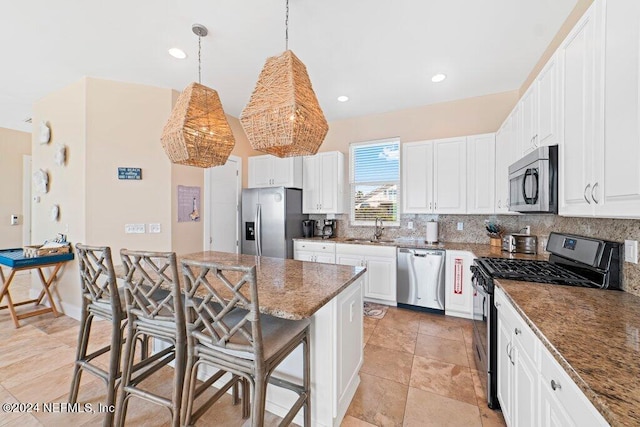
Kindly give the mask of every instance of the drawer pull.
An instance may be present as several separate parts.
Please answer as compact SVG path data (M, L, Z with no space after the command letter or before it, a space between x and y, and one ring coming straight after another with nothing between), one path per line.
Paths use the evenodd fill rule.
M521 330L517 328L516 327L514 331L516 335L517 335L521 334Z
M561 389L561 387L560 383L555 382L555 380L551 380L551 386L552 390L556 391Z

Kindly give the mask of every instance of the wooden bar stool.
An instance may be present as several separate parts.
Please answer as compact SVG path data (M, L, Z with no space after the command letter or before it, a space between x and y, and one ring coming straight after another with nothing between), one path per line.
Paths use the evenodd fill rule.
M184 278L187 327L187 352L184 415L184 425L191 425L208 407L193 411L198 369L199 365L208 365L240 376L251 384L251 426L262 427L264 420L266 391L268 383L291 390L298 394L298 398L280 425L289 425L300 409L304 407L304 426L308 427L311 423L310 398L310 377L309 320L291 321L259 313L256 266L233 266L198 261L182 260ZM299 344L303 344L303 379L301 385L270 377L275 369ZM242 388L246 404L246 388Z
M120 377L120 362L123 333L123 324L125 320L122 292L118 290L112 261L110 248L105 246L89 246L77 243L76 250L79 262L79 268L82 292L82 305L81 320L76 357L69 399L69 403L76 403L83 369L102 379L107 384L107 394L106 405L115 406L116 384ZM95 317L111 322L111 344L87 354L92 323ZM95 358L104 354L110 351L108 372L92 362ZM113 424L114 413L109 411L105 413L104 425L109 426Z
M134 396L168 408L172 417L172 425L176 427L180 425L181 404L186 352L185 339L185 321L177 271L176 255L172 252L147 252L122 249L121 255L125 271L125 290L127 321L127 335L123 360L122 378L117 407L118 413L116 426L124 425L130 398ZM143 388L141 382L171 362L175 361L172 397L161 396ZM137 338L144 336L166 342L168 346L134 365L134 357Z

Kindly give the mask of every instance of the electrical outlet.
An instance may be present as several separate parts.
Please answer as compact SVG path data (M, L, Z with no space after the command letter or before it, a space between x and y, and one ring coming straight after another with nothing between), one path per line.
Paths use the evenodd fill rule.
M414 224L413 221L409 221L407 224L407 228L409 229L413 229L414 228Z
M148 226L149 233L155 233L153 234L161 233L161 224L159 223L149 223Z
M638 263L638 241L634 240L625 240L625 261L636 264Z
M457 225L457 230L459 231L463 231L464 227L464 223L462 222L458 222Z
M145 224L125 224L125 233L128 234L144 234L145 232Z

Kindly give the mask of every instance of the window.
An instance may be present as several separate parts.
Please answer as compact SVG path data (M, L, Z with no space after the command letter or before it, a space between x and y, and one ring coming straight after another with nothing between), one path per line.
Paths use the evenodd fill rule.
M380 218L388 225L399 225L398 198L400 182L400 142L397 138L393 139L350 144L351 223L355 225L373 225L376 218Z

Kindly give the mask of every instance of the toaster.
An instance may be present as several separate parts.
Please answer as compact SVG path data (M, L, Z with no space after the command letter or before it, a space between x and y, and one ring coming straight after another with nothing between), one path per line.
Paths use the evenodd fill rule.
M537 254L537 237L535 236L523 234L509 234L502 237L502 250L512 253Z

